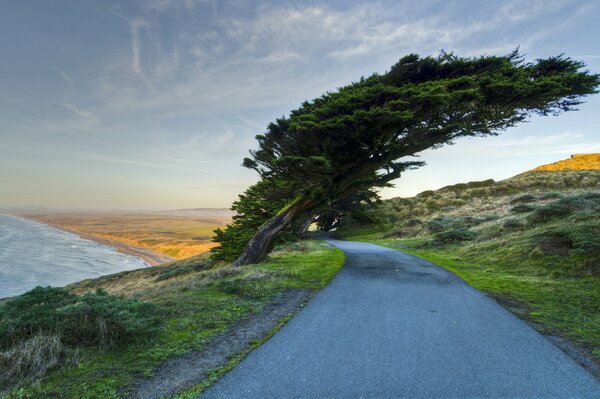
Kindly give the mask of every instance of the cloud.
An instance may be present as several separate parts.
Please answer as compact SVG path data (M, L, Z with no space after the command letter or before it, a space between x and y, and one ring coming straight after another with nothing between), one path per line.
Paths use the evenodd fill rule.
M557 1L509 1L484 7L487 18L462 19L449 13L450 7L441 8L439 13L418 13L409 7L394 4L366 3L337 8L326 6L273 5L265 4L254 8L247 4L242 13L236 13L239 7L226 2L219 5L222 9L217 14L215 5L208 1L156 0L128 14L119 14L119 21L128 23L131 42L125 52L113 54L89 85L89 90L77 97L87 105L78 108L91 112L101 120L110 119L111 125L144 123L156 126L171 124L169 130L178 132L171 122L184 119L207 121L262 109L289 109L328 90L332 90L360 76L388 67L403 53L435 54L442 48L468 55L508 53L519 44L527 45L552 33L545 26L529 28L531 22L560 11L566 20L580 14L583 6ZM216 130L232 132L231 142L239 143L244 136L257 134L256 126L251 129L237 118L226 117L227 121ZM168 145L180 147L186 145L186 134L172 134ZM256 125L264 127L269 120L256 119ZM181 12L192 8L195 12Z
M140 58L141 58L141 47L140 30L148 26L148 22L142 17L137 17L130 20L131 41L132 63L132 68L135 73L139 75L143 72L143 70Z

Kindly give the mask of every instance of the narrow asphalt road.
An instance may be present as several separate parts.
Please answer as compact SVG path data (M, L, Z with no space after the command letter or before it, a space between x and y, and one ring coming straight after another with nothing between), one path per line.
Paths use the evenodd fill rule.
M565 398L600 398L600 385L597 380L544 337L493 301L451 273L431 263L401 252L370 244L328 240L346 252L346 264L328 287L319 292L296 316L266 343L251 353L235 368L204 393L203 398L468 398L474 397Z

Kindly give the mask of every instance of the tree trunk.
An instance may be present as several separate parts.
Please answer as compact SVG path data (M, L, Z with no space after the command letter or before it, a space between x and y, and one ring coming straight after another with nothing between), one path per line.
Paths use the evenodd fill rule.
M238 266L257 263L263 260L271 249L278 234L282 229L288 225L301 208L309 202L300 197L295 200L289 206L272 218L261 227L248 243L242 253L232 265Z
M302 226L299 232L299 236L300 238L304 238L305 237L307 232L315 217L315 215L311 215Z

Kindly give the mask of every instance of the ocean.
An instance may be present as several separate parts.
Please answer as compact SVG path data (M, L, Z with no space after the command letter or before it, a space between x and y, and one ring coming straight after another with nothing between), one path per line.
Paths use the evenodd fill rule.
M112 248L81 238L76 235L36 222L6 215L0 215L0 298L18 295L38 286L61 286L88 278L93 278L126 270L136 269L149 266L142 259L117 252Z

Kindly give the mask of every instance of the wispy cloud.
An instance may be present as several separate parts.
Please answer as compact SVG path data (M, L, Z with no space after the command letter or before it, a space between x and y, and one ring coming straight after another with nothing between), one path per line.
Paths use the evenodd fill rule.
M132 64L132 68L135 73L139 75L142 74L143 70L141 60L141 42L140 33L141 29L147 27L148 23L145 18L141 17L135 17L130 21L131 39Z
M111 60L113 75L102 75L96 91L97 101L114 113L117 109L136 110L161 110L170 114L184 114L193 110L220 107L230 108L269 106L285 101L295 101L314 90L332 89L324 82L341 83L337 69L371 72L373 67L363 67L378 61L384 65L404 53L417 51L431 54L443 49L467 49L463 53L470 54L469 48L478 47L467 42L501 27L506 28L555 11L566 5L557 1L531 2L515 1L504 3L485 21L475 20L458 23L444 14L416 17L401 14L399 8L373 3L360 4L346 9L335 9L325 6L279 6L261 5L255 12L243 15L211 14L212 7L203 2L194 3L171 0L149 2L144 13L129 18L131 37L131 70L144 81L114 81L114 75L127 76L126 72ZM202 7L211 18L203 24L183 19L177 13L169 15L181 25L181 31L176 30L165 36L158 23L162 15L177 8ZM507 52L519 45L531 42L532 32L527 32L523 37L508 41L503 36L481 44L487 53ZM331 66L316 76L312 70L326 63ZM526 5L529 12L521 12Z

